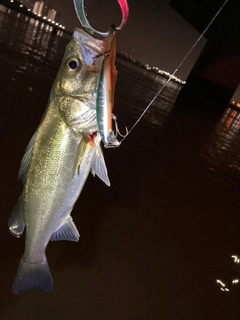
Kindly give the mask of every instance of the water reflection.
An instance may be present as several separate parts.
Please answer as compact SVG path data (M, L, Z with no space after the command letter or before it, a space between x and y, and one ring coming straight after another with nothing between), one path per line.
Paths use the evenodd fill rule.
M6 12L6 8L0 5L0 38L3 43L7 43L11 46L17 46L16 50L26 55L30 55L41 62L44 62L44 60L53 60L58 48L59 43L63 35L63 31L57 31L53 30L53 27L32 18L29 18L19 13L13 12ZM4 30L6 25L11 26L8 30ZM28 66L32 68L32 65ZM18 40L16 43L16 38Z
M42 62L46 60L49 61L53 60L55 56L58 49L58 43L60 42L62 34L52 34L52 27L44 24L37 20L31 18L25 30L25 36L21 45L20 51L25 54L34 56L34 58Z
M239 257L235 255L230 256L233 258L235 263L239 263L240 261Z
M129 119L138 119L155 96L156 94L163 86L166 83L167 79L161 76L155 74L145 69L143 69L129 62L122 59L117 59L117 69L121 75L118 79L116 93L116 101L120 100L123 95L125 107L116 105L115 108L115 114L125 121ZM182 86L173 82L169 82L158 97L154 101L149 108L139 124L138 125L138 135L142 132L146 139L146 129L149 129L149 134L152 134L153 129L157 129L165 123L169 115L180 90L181 90ZM133 123L124 123L129 129L132 127ZM129 92L126 91L126 87L130 87ZM122 113L127 110L127 114ZM143 80L144 82L144 88L143 85Z
M228 281L224 281L219 279L216 280L216 282L218 285L220 290L225 292L229 292L231 287L231 289L234 288L239 282L239 278L235 277L233 279L231 275L231 277ZM240 262L240 260L238 256L237 255L233 255L230 257L234 260L231 261L235 264L239 264ZM233 266L231 263L231 268L233 268ZM239 270L237 270L237 273L239 273ZM235 269L234 271L230 274L234 273Z
M225 183L234 181L230 177L234 177L235 184L237 182L235 178L240 179L240 150L239 146L240 130L240 116L239 112L230 107L226 109L224 114L220 120L214 128L206 143L202 149L200 153L201 159L206 163L206 167L212 172L216 173L215 177L220 176L224 176Z
M1 62L0 82L3 84L1 88L2 95L7 98L10 92L16 94L34 92L34 94L41 94L45 96L49 93L49 88L53 81L62 59L63 54L67 44L70 40L70 36L63 34L58 34L50 30L46 30L46 26L40 22L22 15L18 19L17 14L14 10L9 14L4 7L0 6L0 42L1 50L0 49ZM43 82L41 74L44 74L44 80ZM4 89L7 92L4 94Z
M225 286L227 285L220 280L218 279L215 281L220 285L220 289L221 291L225 291L229 292L229 289Z
M239 282L239 279L233 279L232 282L234 284Z
M225 284L224 284L219 280L216 281L221 283L220 284L224 286L224 287L221 287L220 290L223 291L229 292L229 289L226 287L225 286Z
M53 81L50 70L54 69L59 67L66 44L69 42L70 37L65 35L62 31L56 32L49 26L39 21L20 14L20 16L14 11L8 12L5 7L0 5L0 39L1 51L0 51L2 66L0 77L5 81L11 81L10 90L16 91L17 90L16 84L21 82L24 83L31 82L31 78L34 79L42 72L49 74L49 78ZM9 75L8 69L13 70L13 77ZM33 85L27 87L33 89Z

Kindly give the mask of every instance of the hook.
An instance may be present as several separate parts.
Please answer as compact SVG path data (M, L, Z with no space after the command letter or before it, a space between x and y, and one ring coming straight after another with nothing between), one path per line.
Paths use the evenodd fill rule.
M128 131L127 127L125 127L126 133L127 134L121 134L121 133L118 126L117 117L113 114L111 114L111 118L114 120L116 132L115 136L116 138L118 134L119 135L123 138L124 138L128 135Z
M88 21L85 11L84 6L84 0L73 0L76 13L80 22L82 25L87 31L89 33L94 36L101 37L107 37L109 33L110 32L102 32L97 30L92 27ZM123 29L127 21L128 17L129 10L128 7L127 0L118 0L122 13L122 20L121 24L115 29L119 30Z
M128 130L126 126L126 129L125 127L126 133L125 135L121 134L118 127L117 118L114 114L111 114L111 117L114 121L115 125L115 129L116 133L112 130L108 133L107 142L103 144L105 148L115 148L119 146L120 146L121 143L122 142L117 140L117 136L119 135L123 138L122 141L126 138L128 134Z

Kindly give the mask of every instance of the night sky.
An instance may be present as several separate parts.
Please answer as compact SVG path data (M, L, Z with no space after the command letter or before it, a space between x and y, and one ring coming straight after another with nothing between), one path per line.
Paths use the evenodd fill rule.
M149 1L143 0L129 0L129 19L124 29L118 33L117 40L117 50L133 55L133 57L145 64L147 63L151 66L156 66L168 72L173 72L187 52L199 36L199 33L194 29L173 9L169 5L169 0L153 0ZM121 21L121 12L117 0L85 0L85 5L89 20L93 26L105 32L111 24L119 25ZM48 0L47 2L60 13L60 22L68 29L72 30L76 27L81 27L80 23L77 18L72 0ZM194 50L191 55L176 75L182 79L186 78L200 53L206 41L204 38Z

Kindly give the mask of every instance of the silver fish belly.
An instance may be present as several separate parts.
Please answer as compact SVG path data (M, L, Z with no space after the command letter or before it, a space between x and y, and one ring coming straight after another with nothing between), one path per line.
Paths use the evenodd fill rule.
M26 235L25 250L15 278L12 290L14 294L19 294L31 289L36 289L48 292L52 290L53 284L46 257L45 252L49 240L63 240L78 241L79 233L70 215L74 205L80 194L90 171L100 177L108 186L110 185L105 164L100 145L101 137L97 131L96 110L96 94L102 62L102 54L105 49L104 41L97 40L82 31L77 30L67 48L58 74L51 90L49 102L44 116L36 132L30 142L22 161L19 173L19 177L24 183L23 191L15 207L9 220L9 228L11 233L17 237L21 236L26 225Z

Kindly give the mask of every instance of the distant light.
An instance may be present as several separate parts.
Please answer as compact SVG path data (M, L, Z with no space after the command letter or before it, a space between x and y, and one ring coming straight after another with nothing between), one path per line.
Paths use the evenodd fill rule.
M19 7L23 7L23 5L21 3Z
M27 10L30 11L30 9Z
M57 27L59 24L60 23L56 23Z
M51 22L51 19L48 19L49 22Z
M63 29L65 29L65 26L63 26Z
M41 14L38 14L39 17L41 17Z
M238 283L239 281L239 279L236 279L232 280L232 283Z
M46 16L44 16L43 19L46 19Z

